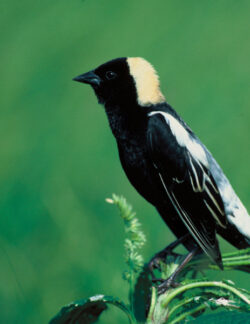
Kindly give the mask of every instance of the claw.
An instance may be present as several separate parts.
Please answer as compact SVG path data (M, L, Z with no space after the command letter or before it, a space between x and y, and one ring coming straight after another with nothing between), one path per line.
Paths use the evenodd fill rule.
M154 269L159 269L160 267L160 263L161 261L164 262L166 257L166 254L164 255L161 250L161 252L158 253L149 261L148 266L151 271Z
M187 234L175 241L164 249L158 253L150 260L148 264L148 268L150 272L152 278L152 282L155 283L160 282L159 286L158 287L158 294L162 294L170 288L174 288L179 286L180 284L176 282L175 283L175 279L189 261L190 261L197 251L197 248L190 252L184 259L178 267L167 280L160 278L156 278L154 273L154 269L158 269L161 270L160 267L160 262L166 262L166 257L169 255L176 257L181 255L174 252L173 253L173 249L181 243L188 238L189 234Z
M164 262L168 253L167 253L166 249L162 251L161 251L154 256L149 262L148 264L148 268L150 272L152 278L152 282L159 282L157 281L163 282L164 280L160 278L159 279L155 277L154 272L153 270L156 269L160 270L160 262Z
M179 286L177 285L181 285L175 281L176 278L183 269L188 262L190 261L197 251L197 249L195 249L189 253L188 254L181 263L178 267L171 275L168 279L161 283L158 287L158 294L161 294L168 290L170 288L175 288Z
M151 279L152 283L156 283L159 282L163 283L165 280L161 278L157 278L156 277L152 278L152 281Z
M157 291L158 289L158 295L165 293L168 289L173 288L179 287L181 284L175 281L174 279L175 278L171 276L166 280L165 280L159 285Z

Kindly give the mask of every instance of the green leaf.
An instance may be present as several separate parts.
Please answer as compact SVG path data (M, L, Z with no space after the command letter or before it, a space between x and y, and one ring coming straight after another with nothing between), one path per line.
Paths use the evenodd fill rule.
M143 270L138 277L136 283L134 287L133 298L133 307L134 313L136 320L140 323L145 323L146 321L146 315L148 311L149 305L150 307L151 293L152 282L151 279L151 275L149 271L148 265L146 264L143 269Z
M214 314L204 315L201 317L196 319L192 319L191 322L193 324L245 324L249 323L250 319L250 314L248 313L234 312L230 311L224 312L225 311ZM184 321L181 323L185 323Z
M107 309L107 304L111 304L117 307L123 311L127 316L131 324L135 323L133 315L124 303L117 298L109 296L100 295L96 295L89 298L74 302L62 308L60 312L50 321L50 324L91 324L96 322L103 311Z

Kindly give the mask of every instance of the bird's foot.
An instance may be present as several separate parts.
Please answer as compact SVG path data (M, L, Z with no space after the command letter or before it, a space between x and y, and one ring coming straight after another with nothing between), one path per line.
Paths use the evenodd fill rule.
M161 294L168 290L170 288L175 288L179 286L180 284L175 281L176 278L181 272L189 261L190 261L197 251L197 249L194 249L194 250L190 252L186 255L182 261L168 279L165 280L161 279L160 280L155 278L153 273L152 280L154 282L161 282L158 287L158 294Z
M160 266L162 262L165 263L166 261L167 256L170 255L178 256L178 254L174 253L168 247L154 255L148 264L148 268L150 272L153 284L154 283L161 282L162 284L165 280L161 278L156 278L154 271L155 269L160 270L161 270L161 266Z
M160 269L160 263L165 261L167 256L167 255L171 254L171 252L168 248L168 247L163 250L155 254L149 262L148 265L148 267L151 273L153 273L153 270L156 269Z
M171 275L168 279L164 280L160 280L163 281L158 285L157 289L158 293L158 295L165 293L168 289L172 288L176 288L180 286L181 284L175 281L175 276Z
M163 282L165 280L159 279L157 279L154 274L153 270L156 269L160 270L160 263L166 261L167 256L171 256L169 255L176 257L180 255L178 254L173 252L173 249L177 247L177 246L185 241L189 236L189 234L187 234L182 237L178 239L169 245L159 252L155 254L149 262L148 264L148 268L150 272L152 277L152 281L155 282L159 281Z

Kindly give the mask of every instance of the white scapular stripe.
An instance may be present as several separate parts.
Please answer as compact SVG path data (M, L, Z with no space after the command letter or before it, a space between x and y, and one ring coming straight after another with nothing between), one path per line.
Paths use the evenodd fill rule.
M161 114L165 119L165 120L169 126L179 145L183 147L186 147L192 156L194 158L199 161L208 168L208 163L205 151L201 145L193 139L180 122L175 118L171 115L165 112L159 111L153 111L155 112L151 112L147 115L151 116L157 114Z
M249 240L250 240L250 217L245 207L241 204L237 206L239 207L234 209L234 214L232 215L228 215L228 219L230 223L234 224L239 231Z
M234 191L228 180L224 176L224 181L222 181L218 182L218 187L224 203L227 217L228 221L236 227L242 235L243 234L250 242L250 215L249 215L247 210Z

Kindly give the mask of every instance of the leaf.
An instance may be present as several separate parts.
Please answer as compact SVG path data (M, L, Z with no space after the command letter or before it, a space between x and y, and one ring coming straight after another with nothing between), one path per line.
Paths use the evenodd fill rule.
M192 319L191 323L194 324L212 324L210 323L217 324L245 324L249 323L250 318L250 314L248 313L234 312L228 311L226 312L221 312L214 314L204 315L200 318L195 319L197 320Z
M124 303L118 299L110 296L97 295L89 298L74 302L62 308L60 312L48 323L51 324L91 324L96 322L103 311L107 309L107 304L111 304L117 307L123 311L127 316L131 324L134 323L133 315Z
M151 292L152 283L151 278L150 272L147 264L145 264L143 270L138 277L134 288L133 297L133 305L134 313L136 320L140 323L145 323L146 321L146 315L148 312L150 306Z

